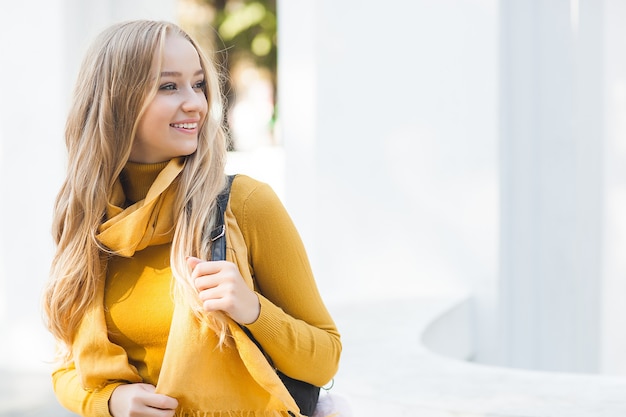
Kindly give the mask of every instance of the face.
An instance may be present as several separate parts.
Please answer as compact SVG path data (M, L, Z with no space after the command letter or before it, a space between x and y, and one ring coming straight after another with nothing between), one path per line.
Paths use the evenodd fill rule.
M152 71L155 76L160 72L160 82L156 96L151 101L139 122L136 136L134 140L129 159L134 162L147 163L164 162L176 157L189 155L196 151L198 143L198 133L207 115L207 102L204 94L205 78L197 51L189 41L178 35L167 35L165 41L162 68L158 68L154 63Z

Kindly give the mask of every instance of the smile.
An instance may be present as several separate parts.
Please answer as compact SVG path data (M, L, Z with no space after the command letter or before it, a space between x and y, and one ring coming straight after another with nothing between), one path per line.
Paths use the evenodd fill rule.
M196 129L198 125L198 123L183 123L177 124L179 123L174 123L169 125L172 126L172 127L180 129L190 129L188 130Z

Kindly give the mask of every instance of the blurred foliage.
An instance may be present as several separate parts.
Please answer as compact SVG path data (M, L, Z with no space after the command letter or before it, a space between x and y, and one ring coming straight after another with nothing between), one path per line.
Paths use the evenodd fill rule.
M250 60L257 66L268 70L272 75L273 81L275 85L277 58L277 42L276 29L277 25L276 12L276 0L200 0L215 10L214 21L209 23L215 28L220 39L216 39L216 45L223 44L227 52L225 66L230 71L238 60Z

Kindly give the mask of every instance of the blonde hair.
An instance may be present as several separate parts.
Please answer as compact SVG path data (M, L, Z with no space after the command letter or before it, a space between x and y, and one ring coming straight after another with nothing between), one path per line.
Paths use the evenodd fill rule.
M208 257L211 245L208 232L214 227L215 199L225 184L224 169L226 154L226 138L222 122L223 99L220 88L220 77L212 61L205 56L195 41L179 27L169 22L147 21L133 21L114 25L101 33L87 53L79 73L66 125L65 136L68 158L67 174L56 200L53 219L53 236L56 246L49 281L44 291L44 313L48 328L65 349L64 355L71 358L71 346L81 319L91 304L103 301L94 299L98 286L105 277L106 258L112 254L96 240L97 230L102 221L113 185L128 160L139 120L157 91L159 81L152 76L153 62L161 66L165 36L183 36L197 49L205 75L208 116L200 130L197 151L186 157L185 167L180 176L175 209L176 226L172 243L171 260L175 293L192 307L197 316L208 323L224 343L227 327L223 315L203 313L186 264L186 256Z

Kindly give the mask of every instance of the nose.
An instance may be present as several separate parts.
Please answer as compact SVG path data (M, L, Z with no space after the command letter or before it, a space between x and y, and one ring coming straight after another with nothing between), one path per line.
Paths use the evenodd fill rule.
M206 98L203 92L196 90L192 88L185 89L182 106L183 111L188 112L200 112L207 107Z

